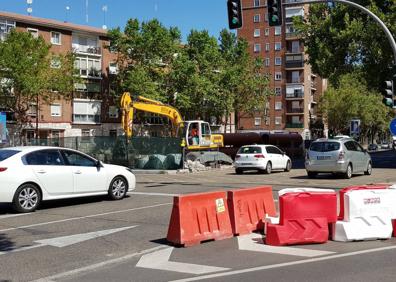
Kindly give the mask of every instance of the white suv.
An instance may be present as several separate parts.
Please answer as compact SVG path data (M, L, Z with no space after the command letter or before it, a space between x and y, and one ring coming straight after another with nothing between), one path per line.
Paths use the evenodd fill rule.
M268 174L272 172L272 170L278 170L291 171L291 159L281 150L277 147L272 145L247 145L243 146L239 149L235 158L235 172L240 175L243 171L252 170L257 170Z

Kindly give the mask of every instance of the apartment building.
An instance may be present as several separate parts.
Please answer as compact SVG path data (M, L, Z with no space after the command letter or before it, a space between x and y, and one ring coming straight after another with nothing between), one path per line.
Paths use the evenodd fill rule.
M238 37L248 40L251 55L263 59L265 72L270 75L270 86L276 92L275 96L271 97L264 109L259 110L253 117L246 114L239 114L239 130L255 130L288 131L299 132L305 140L324 135L323 124L317 113L317 104L320 96L327 87L327 81L319 77L312 72L310 67L306 62L307 56L304 52L304 46L299 36L295 31L292 18L295 16L304 17L308 11L308 5L298 4L299 0L284 0L284 2L294 4L283 8L283 26L270 27L268 23L267 6L267 0L242 0L243 14L243 27L237 31Z
M50 51L56 54L63 54L73 51L76 57L75 66L83 82L75 84L71 100L56 99L49 105L38 100L31 103L30 108L31 124L26 126L24 130L27 139L35 138L37 133L40 139L77 136L114 136L122 134L118 110L111 98L110 91L110 81L118 71L115 63L116 55L112 53L105 47L109 45L109 40L107 36L107 31L102 29L29 16L5 12L0 12L0 40L4 39L8 32L12 29L29 32L34 36L42 36L44 40L52 45ZM12 121L8 127L12 136Z

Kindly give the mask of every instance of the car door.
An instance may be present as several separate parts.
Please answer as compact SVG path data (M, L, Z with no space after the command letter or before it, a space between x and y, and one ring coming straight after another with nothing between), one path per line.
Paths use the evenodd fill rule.
M23 158L23 163L29 167L37 178L40 186L51 196L56 196L72 194L74 190L73 179L71 168L65 165L64 160L58 149L47 149L45 150L41 150L28 153Z
M272 167L273 169L277 169L281 168L281 161L280 156L281 158L280 150L273 146L267 146L266 149L270 159L272 163Z
M284 169L286 168L286 164L288 159L287 158L283 151L278 148L279 147L274 146L273 148L274 152L277 156L279 163L279 168Z
M355 142L354 141L356 150L356 156L358 161L359 167L359 171L364 171L367 169L368 159L367 152L363 149L359 143Z
M61 150L63 156L64 156L66 163L71 169L73 177L74 189L74 193L82 194L83 193L91 193L107 191L107 175L105 169L102 167L96 167L96 160L80 153L75 151L69 150Z

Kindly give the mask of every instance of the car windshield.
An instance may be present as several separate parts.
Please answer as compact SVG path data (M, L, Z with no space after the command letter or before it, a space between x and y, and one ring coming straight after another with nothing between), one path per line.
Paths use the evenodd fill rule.
M313 142L310 148L311 151L320 152L326 152L335 151L340 149L340 143L338 142Z
M5 160L14 155L20 152L21 151L14 150L10 150L4 149L6 150L0 150L0 162Z
M262 153L261 147L241 147L238 152L240 154L253 154Z

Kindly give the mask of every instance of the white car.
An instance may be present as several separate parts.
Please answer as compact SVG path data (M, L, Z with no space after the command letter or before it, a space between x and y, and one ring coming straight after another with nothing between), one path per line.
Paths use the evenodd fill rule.
M55 147L31 146L33 147L13 147L0 149L0 202L7 203L12 203L13 208L19 212L32 212L38 207L41 201L59 199L108 194L111 199L118 200L124 198L127 192L135 189L136 181L135 177L131 170L125 167L121 166L105 164L85 154L75 150L65 148Z
M277 147L272 145L247 145L241 147L238 151L236 156L234 165L236 174L240 174L247 170L256 170L270 174L274 170L279 170L290 171L292 166L291 159L281 150Z

